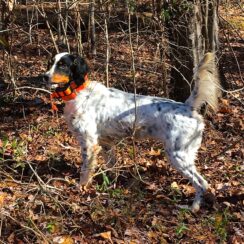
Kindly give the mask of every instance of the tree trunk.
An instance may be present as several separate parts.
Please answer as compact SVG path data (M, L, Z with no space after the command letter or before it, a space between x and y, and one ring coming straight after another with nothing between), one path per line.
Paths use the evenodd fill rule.
M174 20L170 22L169 27L171 31L170 39L172 68L171 71L171 91L170 96L179 101L185 101L188 97L193 87L192 82L193 68L195 68L205 53L209 51L214 52L218 51L218 17L217 19L218 4L218 0L195 0L192 2L188 1L188 8L183 7L180 5L173 5L174 16L176 16Z
M2 31L2 33L0 33L0 45L8 51L9 51L9 45L8 41L9 37L8 33L10 33L7 30L11 22L12 13L14 6L14 0L8 0L4 1L1 1L0 8L1 8L0 15L0 31Z
M192 78L193 63L191 46L192 46L190 38L191 32L189 27L189 23L190 15L189 10L181 8L181 4L173 4L169 5L171 16L168 23L169 35L170 50L171 70L171 76L169 88L169 96L177 101L185 101L188 97L192 88L190 86Z
M93 56L96 56L96 40L95 23L95 1L91 1L90 6L90 37L91 47L91 51Z
M192 42L193 57L194 63L195 68L204 54L210 51L215 53L218 49L218 17L217 19L218 4L216 0L194 0L193 18L192 16L190 27L192 30L191 38Z

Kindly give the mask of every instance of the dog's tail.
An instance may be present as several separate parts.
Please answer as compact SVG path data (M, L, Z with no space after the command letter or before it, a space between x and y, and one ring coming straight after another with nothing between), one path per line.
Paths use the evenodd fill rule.
M214 111L216 111L218 107L218 97L221 95L219 78L217 69L215 61L215 54L210 52L205 54L203 58L200 62L194 73L194 76L195 86L190 96L186 101L185 104L186 104L191 107L195 110L199 109L203 103L207 103Z

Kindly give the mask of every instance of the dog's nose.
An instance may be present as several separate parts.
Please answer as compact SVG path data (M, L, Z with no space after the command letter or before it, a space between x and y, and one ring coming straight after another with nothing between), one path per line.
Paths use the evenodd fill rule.
M44 74L43 77L43 81L47 83L49 80L49 76L46 74Z

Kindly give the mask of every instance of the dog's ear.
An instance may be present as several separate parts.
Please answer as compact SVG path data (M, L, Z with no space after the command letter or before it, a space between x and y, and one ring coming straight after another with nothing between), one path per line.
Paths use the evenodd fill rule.
M88 64L86 63L85 59L77 55L72 55L72 59L71 72L72 73L71 75L73 80L82 81L84 81L84 76L88 74L89 70Z

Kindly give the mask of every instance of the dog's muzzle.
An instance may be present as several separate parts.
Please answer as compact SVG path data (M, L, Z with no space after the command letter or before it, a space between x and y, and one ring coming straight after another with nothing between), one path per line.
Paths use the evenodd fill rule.
M42 79L43 77L43 82L47 88L52 90L57 88L58 86L58 84L52 83L50 80L50 76L49 75L45 73L44 75L43 73Z
M49 83L49 76L46 74L43 75L43 80L46 84Z

